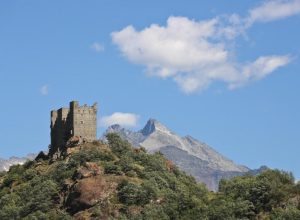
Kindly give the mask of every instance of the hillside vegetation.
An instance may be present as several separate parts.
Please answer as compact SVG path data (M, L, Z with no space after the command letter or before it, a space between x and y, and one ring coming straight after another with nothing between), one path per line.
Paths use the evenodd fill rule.
M135 220L202 219L218 220L223 219L300 219L300 184L296 184L291 173L275 170L268 170L257 176L248 175L220 181L219 193L209 192L204 185L196 182L194 178L180 171L172 162L165 159L160 153L148 154L143 148L135 149L127 142L122 140L118 135L112 133L107 135L108 144L97 142L83 144L69 149L66 155L63 159L52 161L48 159L42 159L35 161L29 161L25 164L12 166L8 173L0 173L0 220L26 219L30 220L38 219L118 219L122 220L131 219Z

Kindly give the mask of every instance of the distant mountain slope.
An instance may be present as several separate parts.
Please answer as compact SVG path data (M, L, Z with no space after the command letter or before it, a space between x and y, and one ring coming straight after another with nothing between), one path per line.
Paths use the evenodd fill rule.
M17 164L22 164L26 162L27 160L31 160L35 158L36 154L28 154L27 156L23 157L11 157L8 159L4 159L0 158L0 172L3 171L8 171L10 166Z
M165 155L168 159L173 161L177 166L194 177L199 181L203 182L212 190L217 190L220 179L225 178L229 178L234 176L241 175L252 170L247 167L235 164L233 161L225 157L210 147L206 144L199 141L190 136L181 137L170 130L155 119L150 119L142 130L136 132L125 129L118 125L113 125L107 129L106 133L114 132L119 134L123 138L127 140L136 147L144 147L151 153L159 151Z

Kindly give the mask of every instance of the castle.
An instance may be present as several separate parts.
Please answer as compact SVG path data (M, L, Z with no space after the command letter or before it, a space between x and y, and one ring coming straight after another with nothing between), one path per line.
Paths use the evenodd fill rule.
M68 140L73 137L89 142L95 140L96 140L97 126L97 102L92 106L88 106L86 105L80 106L77 101L71 101L69 108L59 108L61 109L51 111L51 144L49 150L49 155L53 156L56 153L60 153L66 149Z

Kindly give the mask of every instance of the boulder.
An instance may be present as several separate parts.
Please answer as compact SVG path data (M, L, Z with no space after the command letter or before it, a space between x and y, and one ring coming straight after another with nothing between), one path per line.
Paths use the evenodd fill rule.
M112 193L116 191L117 184L106 179L102 176L94 176L94 177L82 179L75 183L71 189L66 201L67 210L71 213L75 213L82 210L89 208L102 201L106 200Z

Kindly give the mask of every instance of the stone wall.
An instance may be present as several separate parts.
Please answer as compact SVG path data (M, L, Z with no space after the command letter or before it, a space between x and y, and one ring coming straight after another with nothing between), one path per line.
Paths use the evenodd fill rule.
M52 155L58 152L65 150L67 142L70 138L75 136L79 137L84 140L89 141L96 140L97 128L97 106L96 102L93 106L88 106L86 105L80 106L77 101L71 101L70 104L70 108L59 108L61 109L51 111L51 145L49 150L49 154Z
M73 118L73 136L78 136L87 139L87 141L92 141L96 139L97 127L97 107L95 103L92 107L86 105L82 106L77 105L75 108L71 108L71 114Z

